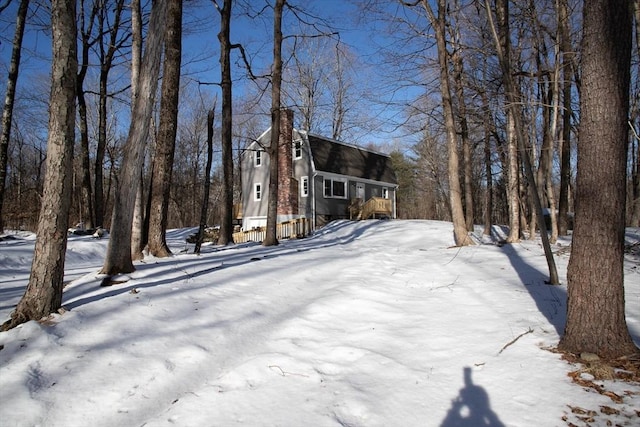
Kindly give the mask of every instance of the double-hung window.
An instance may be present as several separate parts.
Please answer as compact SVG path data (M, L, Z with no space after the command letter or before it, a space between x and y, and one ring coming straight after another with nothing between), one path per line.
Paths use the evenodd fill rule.
M254 154L255 154L254 159L254 164L256 167L261 166L262 162L262 151L255 151Z
M347 199L347 182L343 180L324 178L324 198L336 198Z
M296 140L298 141L294 141L293 152L294 150L294 159L298 159L302 158L302 141L300 140Z
M308 197L309 191L309 183L308 176L302 176L300 182L300 193L301 197Z
M256 201L260 201L262 197L262 187L261 183L254 183L254 200Z

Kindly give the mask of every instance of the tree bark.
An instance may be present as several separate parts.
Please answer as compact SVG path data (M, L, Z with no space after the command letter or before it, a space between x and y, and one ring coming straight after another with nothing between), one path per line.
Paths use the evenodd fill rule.
M558 0L557 3L558 24L560 28L560 47L562 55L562 97L563 101L562 120L562 129L560 147L560 189L558 207L558 234L565 237L568 233L569 225L569 194L571 175L571 166L570 162L571 150L571 128L572 106L572 96L571 92L572 84L574 54L570 37L568 6L568 0Z
M151 184L151 209L149 213L149 239L148 246L150 254L159 257L166 257L172 254L166 242L166 235L170 194L170 189L177 131L181 57L182 0L168 0L163 76L161 92L160 123L153 165L153 180Z
M230 58L230 27L232 0L224 0L223 8L219 10L221 17L221 27L218 36L221 50L220 55L222 99L222 117L221 138L223 173L223 187L221 195L221 219L218 242L219 245L226 245L233 242L233 192L234 177L232 129L233 124L232 119L232 84Z
M631 6L629 0L593 0L583 10L582 85L578 149L575 223L571 255L568 268L568 303L566 327L558 348L574 353L591 352L605 358L616 358L638 352L629 334L625 318L624 277L624 250L627 146L632 25Z
M527 153L522 120L522 113L519 104L520 98L519 93L513 81L509 53L510 40L508 18L508 0L496 0L496 12L500 23L498 27L503 34L499 34L496 30L489 5L489 0L485 0L487 15L491 25L499 61L508 104L508 109L511 113L518 147L523 154L522 159L527 181L530 187L529 192L536 213L542 244L549 270L549 284L556 285L560 284L558 275L543 217L541 204L530 159Z
M12 48L11 61L9 67L5 99L2 116L2 133L0 137L0 234L4 231L3 209L8 161L8 148L10 140L14 104L15 98L16 88L19 72L22 44L29 2L28 0L21 0L17 13L16 24Z
M274 11L274 41L273 52L272 83L271 126L271 134L270 145L267 150L270 163L268 205L266 235L262 245L266 246L272 246L278 244L276 232L277 224L278 184L278 163L280 128L281 102L282 66L282 16L284 5L287 0L276 0Z
M135 270L131 257L131 231L136 191L139 184L143 153L149 132L149 123L153 108L157 88L166 17L167 0L156 0L153 4L145 51L142 63L139 81L139 95L134 104L131 123L127 139L123 149L124 153L121 173L117 183L117 190L114 196L114 206L111 225L111 233L105 261L101 273L111 275L122 273L128 273Z
M91 163L89 147L89 131L86 101L84 87L84 82L89 66L89 58L90 50L94 41L92 38L93 28L99 5L98 2L94 2L87 21L85 11L85 0L80 1L80 27L79 29L82 49L80 54L81 60L77 80L77 93L80 139L80 219L87 228L93 228L94 224L95 213L93 207L93 199L91 184Z
M144 169L141 169L140 176L140 181L136 190L132 226L131 249L131 254L132 260L142 260L144 257L144 249L147 244L148 236L148 226L149 221L148 214L145 218L145 206L149 205L151 196L150 191L145 203L143 202L144 198ZM139 87L138 83L142 53L142 16L140 0L133 0L130 5L131 9L131 36L132 40L131 51L131 109L135 105L135 101L139 94ZM144 156L142 162L144 165Z
M474 228L474 207L473 192L472 151L467 118L467 108L464 87L464 67L462 55L463 47L459 40L460 37L459 30L457 30L456 38L458 40L454 48L455 53L452 56L455 90L458 103L458 120L460 124L460 135L462 143L463 163L464 189L464 210L466 229L471 232Z
M105 9L106 5L103 4L99 14L98 24L100 64L98 103L98 137L94 167L94 194L95 226L104 226L105 204L105 197L103 183L103 169L107 143L107 121L108 77L112 67L114 58L117 48L117 36L120 29L121 16L124 5L124 0L117 0L114 9L114 22L111 28L105 30L104 26L107 19L105 15ZM109 34L108 44L106 51L103 39L104 34Z
M440 92L441 92L448 152L449 202L454 231L454 239L456 246L464 246L473 244L468 232L462 201L462 191L460 179L458 145L457 132L453 110L449 72L449 55L446 45L446 21L447 5L445 0L437 0L437 17L427 0L422 0L421 3L426 12L435 34L438 56Z
M72 177L75 115L76 79L77 69L76 0L53 0L51 4L52 48L53 57L52 64L47 149L46 172L34 254L29 282L26 291L9 320L2 327L3 331L30 320L39 320L60 308L62 300L65 254L67 243L68 215L70 210Z
M215 109L215 102L213 107L209 112L207 116L207 158L204 177L203 195L198 233L196 237L196 242L194 250L194 254L199 254L204 237L204 234L207 223L209 199L211 179L210 177L213 155L213 132Z

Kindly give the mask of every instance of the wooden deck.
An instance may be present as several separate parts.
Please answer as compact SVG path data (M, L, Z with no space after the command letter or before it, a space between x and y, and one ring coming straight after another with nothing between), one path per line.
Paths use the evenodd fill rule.
M361 199L354 199L349 208L350 218L354 220L363 220L371 218L375 218L386 217L391 218L393 214L391 200L379 197L373 197L363 203Z

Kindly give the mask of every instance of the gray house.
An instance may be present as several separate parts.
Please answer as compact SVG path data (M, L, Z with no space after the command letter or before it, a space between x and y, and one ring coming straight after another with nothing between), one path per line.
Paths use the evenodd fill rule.
M300 218L307 218L314 229L336 219L364 219L377 216L396 218L396 206L397 180L389 156L359 147L294 129L293 124L293 111L282 110L281 131L279 146L278 223ZM270 144L270 128L245 149L241 155L242 207L242 229L249 230L266 225L269 181L269 158L264 148Z

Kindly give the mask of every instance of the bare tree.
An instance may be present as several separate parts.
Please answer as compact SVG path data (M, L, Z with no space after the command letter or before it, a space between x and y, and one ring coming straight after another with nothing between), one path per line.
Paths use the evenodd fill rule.
M2 116L2 133L0 137L0 234L4 229L3 210L8 159L8 148L10 140L16 88L19 72L21 52L27 13L29 4L29 0L21 0L18 9L14 36L12 48L11 61L9 67L6 92Z
M282 30L282 17L284 6L287 0L276 0L274 8L273 60L271 82L272 88L271 111L271 129L270 144L267 150L270 163L270 167L268 191L268 206L266 234L262 244L265 246L272 246L278 244L276 232L277 222L279 156L281 108L282 64L282 43L283 39Z
M46 170L42 201L30 278L26 291L9 320L2 327L3 331L30 320L39 320L60 308L62 300L65 254L67 243L68 215L70 210L74 138L77 60L76 25L76 0L53 0L51 4L52 48L53 55L51 74L51 83Z
M454 231L454 238L456 246L462 246L474 244L468 234L462 201L462 190L460 182L458 144L457 130L455 122L449 74L449 55L446 44L447 4L445 0L437 0L437 16L433 10L428 0L415 1L411 3L400 0L405 6L414 6L421 4L425 11L434 31L437 46L439 69L439 80L448 150L449 201Z
M111 5L104 1L98 11L98 42L100 66L98 96L99 100L98 115L98 137L94 163L94 195L95 225L104 227L105 201L103 183L103 174L104 160L107 147L107 117L108 113L107 102L109 96L108 89L108 81L116 53L124 41L120 36L120 24L125 0L115 0L116 4ZM106 16L113 10L113 23L109 28ZM105 35L108 35L107 42L103 40Z
M571 141L572 105L572 83L574 56L574 50L571 43L568 7L568 0L557 0L557 8L558 24L560 31L560 49L562 56L562 124L560 158L561 163L560 174L560 187L558 207L558 234L564 236L568 234L569 223L568 219L569 205L569 192L571 176Z
M79 23L79 34L81 43L81 47L79 69L77 79L77 93L80 139L80 152L79 156L80 168L80 218L86 227L91 228L93 225L95 215L93 207L90 166L88 111L84 85L89 66L89 61L90 51L96 40L93 36L93 30L99 6L98 2L94 1L87 12L85 1L80 0Z
M166 243L166 236L171 180L177 130L180 77L182 32L182 0L168 0L163 75L161 91L161 100L159 129L154 158L151 187L151 203L149 215L149 238L148 247L151 254L158 257L166 257L172 254Z
M493 34L499 61L509 109L513 122L518 148L524 154L522 158L528 183L531 188L529 192L537 213L538 225L549 270L549 283L555 285L560 284L544 221L540 199L537 190L530 159L526 152L526 147L522 121L522 113L519 106L519 95L512 78L512 71L510 62L509 49L510 42L508 22L508 0L496 0L496 12L500 22L499 27L502 34L499 35L498 31L493 23L493 18L489 4L489 0L485 0L487 14Z
M139 87L138 82L142 56L142 13L140 0L132 0L130 7L131 9L131 37L132 41L131 48L131 109L133 109L136 99L139 95ZM143 200L144 196L144 168L141 168L140 175L140 181L136 190L136 196L134 206L132 225L131 248L131 252L132 260L140 260L144 258L143 252L147 242L148 230L146 226L148 218L144 214L145 208ZM147 204L150 204L150 195Z
M213 154L213 133L215 109L215 102L214 107L208 112L207 119L207 158L204 176L203 195L201 207L201 212L198 232L196 237L196 241L194 249L194 254L199 254L204 237L205 230L207 223L211 178L210 178Z
M558 348L574 353L591 352L606 358L615 358L640 352L631 339L625 320L624 273L625 200L628 128L629 95L632 36L632 19L630 2L626 0L593 0L583 9L582 72L575 222L571 255L568 268L568 303L566 327Z
M221 25L218 37L220 44L221 85L222 93L222 112L221 135L222 157L223 168L222 211L218 241L218 245L227 245L233 241L233 199L234 169L232 131L233 126L232 111L232 84L230 52L233 47L230 42L230 28L232 0L224 0L222 8L213 0L215 5L221 16Z
M166 19L167 0L158 0L153 3L144 56L143 56L139 81L139 96L135 99L129 132L124 148L124 155L121 174L117 183L118 188L115 194L113 214L111 224L111 234L105 261L101 273L110 275L135 271L131 256L131 230L136 192L139 183L142 157L149 132L149 124L156 94Z

